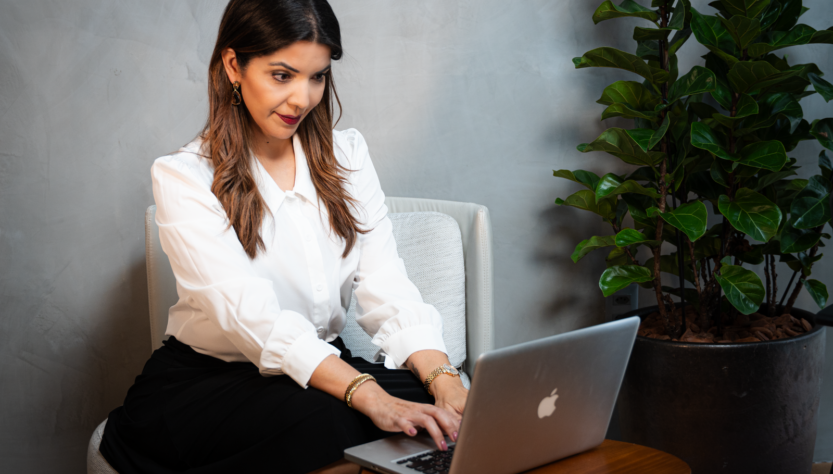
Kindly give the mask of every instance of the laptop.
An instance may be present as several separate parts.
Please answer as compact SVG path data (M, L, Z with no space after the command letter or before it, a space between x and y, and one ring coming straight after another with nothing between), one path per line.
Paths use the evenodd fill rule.
M397 474L466 474L504 474L522 472L593 448L603 443L640 322L639 316L625 319L487 352L478 358L457 441L453 444L447 437L448 451L440 451L425 431L414 437L401 434L345 450L345 459L378 472Z

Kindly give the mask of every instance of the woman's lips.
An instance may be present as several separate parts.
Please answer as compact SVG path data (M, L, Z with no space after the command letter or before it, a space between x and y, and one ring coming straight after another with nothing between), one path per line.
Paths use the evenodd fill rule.
M286 123L292 125L297 124L299 121L301 117L300 115L296 116L278 114L281 119Z

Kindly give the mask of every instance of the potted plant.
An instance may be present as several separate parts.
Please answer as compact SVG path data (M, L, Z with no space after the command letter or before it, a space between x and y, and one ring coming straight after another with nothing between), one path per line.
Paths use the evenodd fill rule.
M579 243L572 255L574 263L595 249L609 252L599 285L605 297L634 283L653 289L657 305L637 311L643 320L620 397L621 426L624 439L678 455L692 466L694 473L735 472L778 473L809 472L813 454L824 340L812 314L793 307L799 292L806 290L821 308L829 296L824 284L810 276L827 238L824 227L830 220L831 162L823 150L818 158L819 171L808 179L797 179L798 159L788 156L802 140L817 140L826 150L833 150L833 119L807 120L799 101L816 92L826 101L833 99L833 87L815 64L791 64L777 50L812 43L833 44L833 28L818 31L798 21L807 10L800 0L717 0L709 4L716 12L699 12L686 0L652 0L649 6L626 0L617 5L607 0L593 13L594 23L631 16L645 21L633 30L634 54L608 47L596 48L573 60L576 68L607 67L629 71L642 80L620 80L606 87L597 102L606 106L601 119L620 117L633 120L633 129L609 128L591 142L578 145L579 152L603 151L633 166L632 172L598 174L585 170L557 170L553 175L580 183L586 188L555 202L594 213L610 226L609 235L593 236ZM692 37L708 49L702 64L681 75L676 52ZM778 261L793 273L786 288L778 288Z

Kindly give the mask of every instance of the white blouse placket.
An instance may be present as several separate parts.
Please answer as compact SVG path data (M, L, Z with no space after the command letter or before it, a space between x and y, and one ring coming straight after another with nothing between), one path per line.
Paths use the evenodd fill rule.
M324 268L323 258L313 228L303 214L301 208L305 204L293 190L285 191L285 201L287 213L291 218L299 232L308 266L310 282L313 298L313 313L311 317L313 323L316 327L319 338L325 339L329 324L329 302L330 296Z

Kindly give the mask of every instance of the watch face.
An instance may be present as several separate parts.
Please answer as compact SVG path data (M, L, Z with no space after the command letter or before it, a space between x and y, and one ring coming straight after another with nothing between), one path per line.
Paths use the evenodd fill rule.
M447 364L444 364L443 367L451 373L456 375L459 372L454 367Z

